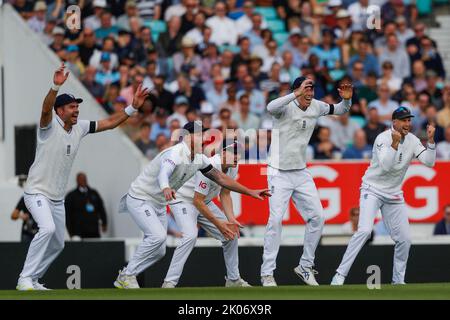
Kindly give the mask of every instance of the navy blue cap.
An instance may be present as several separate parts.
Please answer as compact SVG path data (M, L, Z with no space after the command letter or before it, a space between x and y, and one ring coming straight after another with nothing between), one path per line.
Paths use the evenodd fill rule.
M414 117L414 115L412 115L410 110L407 108L403 106L401 106L395 110L392 115L392 120L397 119L405 119Z
M82 103L83 101L83 99L79 98L75 98L73 95L69 94L62 94L58 96L57 96L55 101L54 108L56 110L58 108L71 103L73 102Z
M202 123L203 122L196 120L198 121L195 121L189 122L184 125L183 129L189 132L189 134L197 133L202 132L209 130L209 128L204 127Z

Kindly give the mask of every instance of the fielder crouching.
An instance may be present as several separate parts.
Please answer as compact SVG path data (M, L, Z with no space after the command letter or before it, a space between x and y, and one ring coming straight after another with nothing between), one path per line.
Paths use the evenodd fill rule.
M204 228L209 234L222 243L225 264L227 273L225 287L246 287L251 286L241 278L239 270L238 247L239 222L235 218L230 190L222 187L205 176L198 171L195 176L177 191L177 199L170 204L170 208L183 235L181 242L175 250L170 266L163 284L162 288L173 288L177 285L182 273L185 264L196 243L198 232L197 224ZM222 152L210 158L212 165L232 179L236 179L238 171L238 163L240 151L239 144L235 142L223 148ZM223 211L211 200L220 195Z

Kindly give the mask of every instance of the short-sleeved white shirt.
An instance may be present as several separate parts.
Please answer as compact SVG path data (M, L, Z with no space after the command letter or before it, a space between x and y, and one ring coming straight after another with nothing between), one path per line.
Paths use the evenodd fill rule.
M37 146L35 159L30 169L25 189L25 193L30 194L41 194L52 200L59 201L64 199L68 180L72 166L78 150L80 142L87 134L96 132L96 122L92 122L87 120L79 120L77 124L73 126L69 132L64 129L64 122L54 113L52 120L47 127L38 129L37 138Z
M128 194L133 197L139 199L152 201L159 205L166 205L167 202L159 184L158 177L163 163L173 165L174 169L169 179L169 186L176 191L180 189L185 183L195 175L197 171L205 169L211 165L210 160L203 154L196 154L193 161L191 159L191 152L186 143L182 142L163 151L159 154L145 167L143 171L135 180L131 185Z

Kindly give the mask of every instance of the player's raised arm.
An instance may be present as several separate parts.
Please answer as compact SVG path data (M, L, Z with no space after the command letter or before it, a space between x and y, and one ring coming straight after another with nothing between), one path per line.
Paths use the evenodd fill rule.
M275 116L282 114L286 106L292 101L299 98L304 95L307 88L313 86L313 81L310 79L306 79L308 80L303 81L299 88L297 89L292 93L278 98L273 100L267 105L267 109L269 113Z
M193 202L194 206L199 210L201 214L217 227L221 233L222 233L226 240L234 240L235 236L239 234L238 230L238 226L232 222L219 219L214 215L205 203L206 196L198 192L195 192Z
M415 152L416 156L419 160L420 162L429 167L433 167L435 163L436 157L436 147L434 139L435 131L435 127L433 123L430 123L427 127L427 137L428 139L427 144L427 148L423 147L419 140L419 144Z
M97 128L96 132L101 132L107 130L114 129L128 119L132 115L138 111L138 109L142 107L146 98L148 97L149 93L148 89L143 89L141 83L137 89L134 96L132 104L124 109L124 111L113 115L106 119L98 121Z
M236 192L250 196L257 199L262 200L266 198L271 196L269 189L265 189L253 190L246 187L239 183L222 172L212 167L209 171L203 173L206 177L212 180L223 187Z
M350 109L351 105L351 99L353 95L353 85L350 83L342 83L338 89L339 94L342 99L343 100L339 103L333 106L332 108L330 105L330 114L334 114L339 115L347 113ZM331 108L335 109L331 111Z
M65 66L63 62L60 67L55 71L53 78L53 85L44 99L41 113L40 124L40 128L45 128L51 123L52 119L52 112L58 91L61 85L63 85L69 75L69 72L65 72Z

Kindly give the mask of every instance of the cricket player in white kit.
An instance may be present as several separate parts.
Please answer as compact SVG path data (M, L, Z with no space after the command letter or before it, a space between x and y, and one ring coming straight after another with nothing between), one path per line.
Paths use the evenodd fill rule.
M73 95L65 94L57 95L60 86L65 82L69 75L63 63L53 76L53 86L44 99L37 137L37 148L34 162L30 169L24 196L25 204L40 228L31 242L24 265L17 286L17 290L48 290L38 281L63 249L64 245L65 225L65 215L64 200L69 174L81 140L88 134L100 132L114 128L122 123L142 105L148 93L139 86L135 95L132 105L128 106L123 112L116 114L107 119L96 121L78 120L80 99L76 99Z
M405 275L411 243L408 218L401 188L405 175L412 160L417 159L428 167L434 167L436 155L434 138L435 128L432 124L428 125L427 132L428 142L426 148L417 137L410 133L412 116L409 109L405 107L400 107L394 111L392 116L393 122L392 128L378 135L374 143L372 160L370 165L362 179L360 198L360 213L357 233L352 236L340 265L330 285L343 285L350 269L357 255L363 246L370 237L377 212L381 210L384 222L395 244L393 273L392 284L405 284Z
M167 222L166 205L177 198L176 191L195 175L199 170L207 177L220 185L233 191L248 195L261 200L270 195L267 189L257 190L251 190L238 183L222 172L213 167L209 159L203 153L203 133L205 129L200 121L186 123L183 129L185 133L181 142L161 152L145 167L143 171L131 185L127 195L120 201L144 234L144 238L126 267L120 271L114 284L117 288L126 289L135 289L139 288L136 276L161 259L166 254Z
M350 83L342 84L338 90L342 100L339 104L333 105L313 99L314 93L314 85L312 80L304 77L298 77L292 85L293 92L270 102L267 107L268 112L273 116L274 130L278 131L279 139L273 139L268 160L268 183L272 196L269 201L270 214L265 234L263 261L261 269L261 281L263 286L277 286L273 275L276 265L276 261L281 240L282 222L283 217L287 210L291 196L294 201L296 207L306 223L303 255L294 271L307 285L318 285L313 274L318 273L313 269L314 265L315 251L320 240L324 223L323 211L318 192L312 177L306 167L306 149L319 117L334 114L339 115L348 112L350 108L353 88Z
M230 190L222 187L199 172L177 191L178 198L170 204L170 208L183 235L180 245L176 249L162 287L167 288L173 288L177 285L187 259L195 246L198 233L197 223L201 226L211 235L222 242L224 258L227 271L226 282L226 287L249 287L250 285L240 277L238 262L238 237L240 224L235 218ZM231 179L237 179L239 152L236 142L222 149L222 154L217 154L210 159L213 167L228 175ZM219 193L224 212L212 201Z

